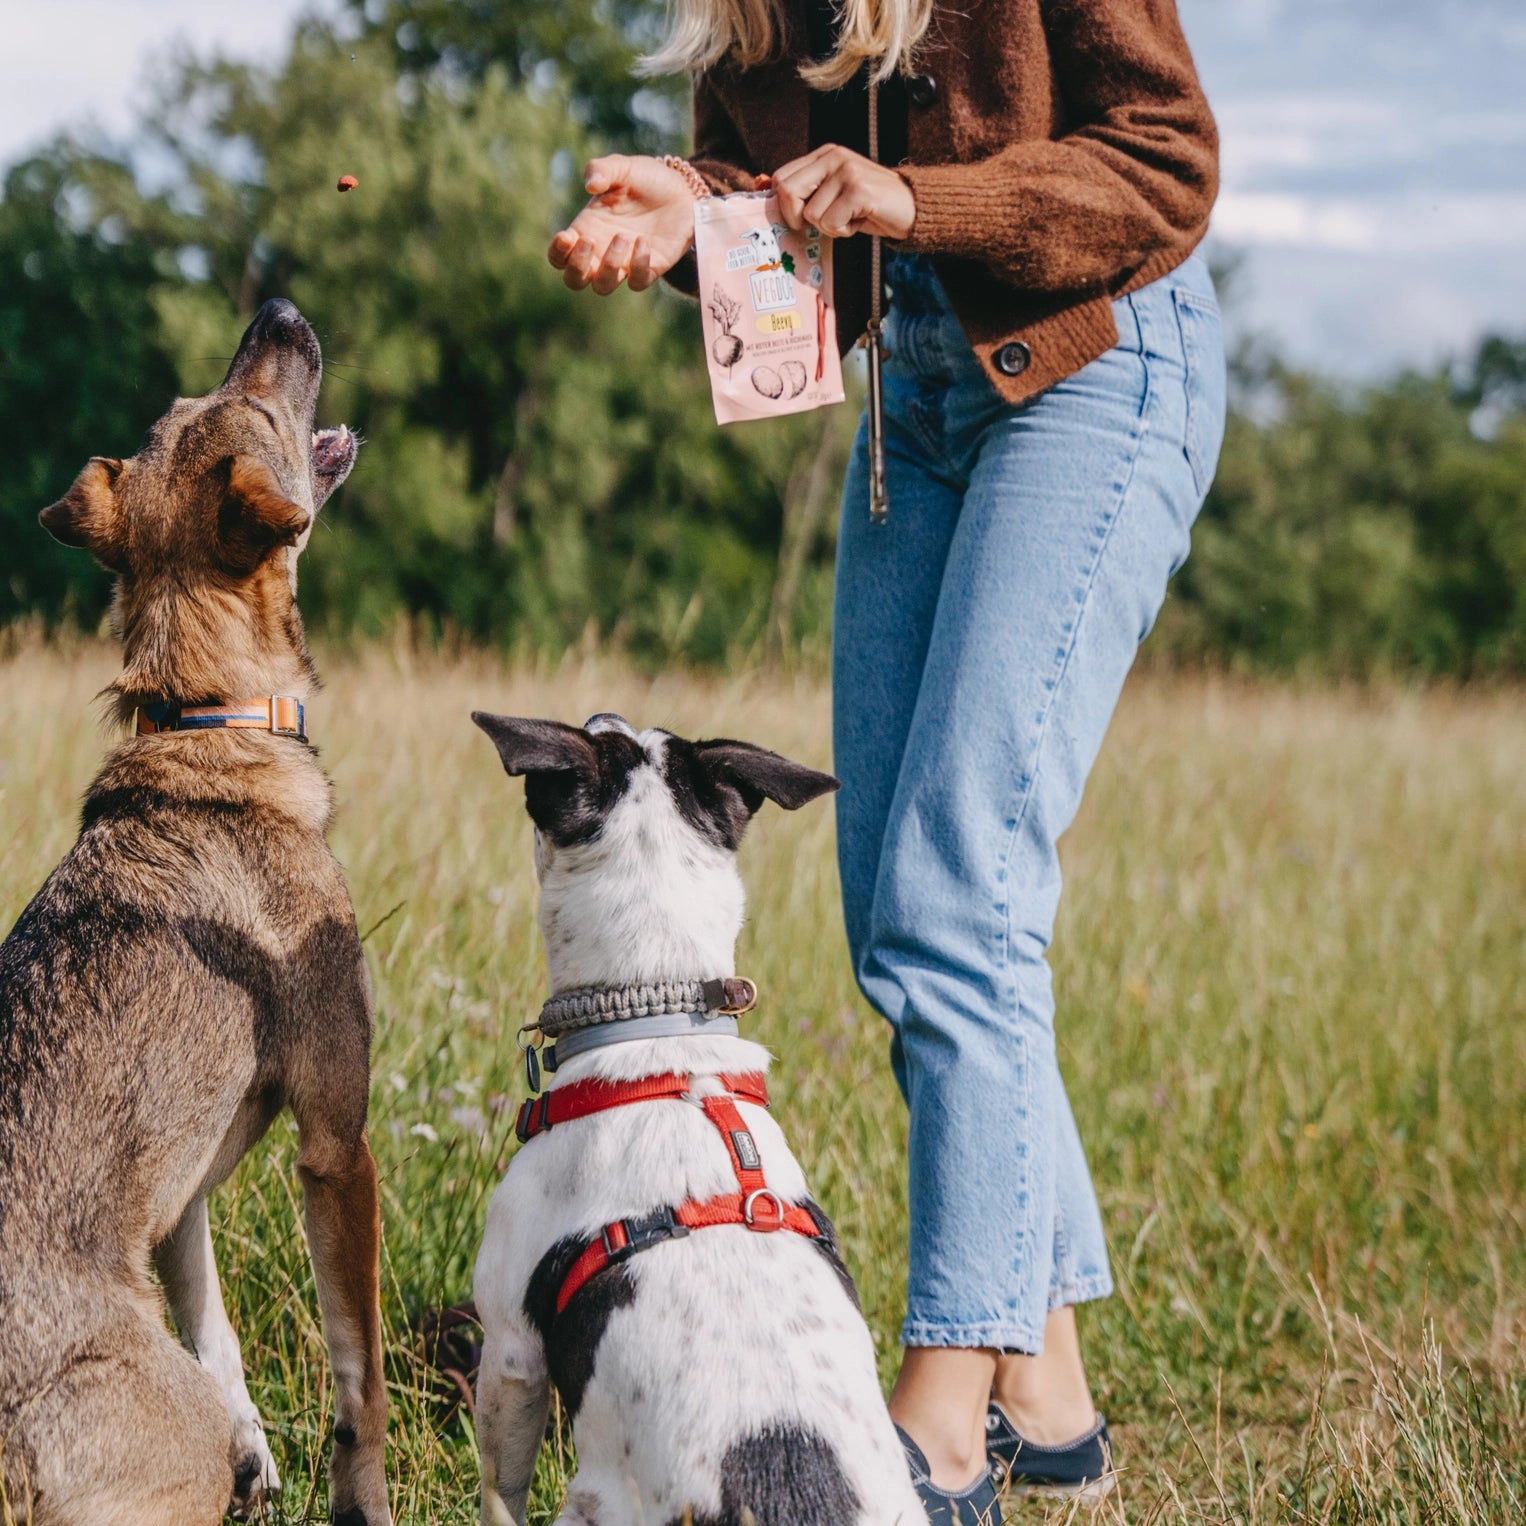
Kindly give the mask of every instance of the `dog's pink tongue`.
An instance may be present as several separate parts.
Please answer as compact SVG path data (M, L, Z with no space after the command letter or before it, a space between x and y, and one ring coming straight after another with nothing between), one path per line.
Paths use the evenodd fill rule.
M321 472L330 473L344 465L354 448L354 439L346 425L341 424L333 428L316 431L313 436L313 453L315 468Z

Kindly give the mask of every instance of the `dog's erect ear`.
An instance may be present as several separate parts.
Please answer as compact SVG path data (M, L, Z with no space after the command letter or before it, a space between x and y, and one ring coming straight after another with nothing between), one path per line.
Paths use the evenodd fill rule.
M311 523L312 514L286 494L268 465L253 456L236 455L226 460L227 488L219 513L218 538L226 562L236 570L251 571L277 546L294 544Z
M496 715L475 710L471 718L494 742L506 772L512 776L540 773L572 773L591 775L598 773L598 759L594 744L586 731L556 721Z
M125 571L125 533L117 490L118 483L126 468L120 459L92 457L63 498L41 511L39 520L44 529L63 545L90 551L108 570Z
M727 740L714 740L695 744L698 762L717 783L728 784L737 790L750 814L755 814L766 798L792 812L822 795L840 789L840 782L833 776L809 768L768 750L747 743Z

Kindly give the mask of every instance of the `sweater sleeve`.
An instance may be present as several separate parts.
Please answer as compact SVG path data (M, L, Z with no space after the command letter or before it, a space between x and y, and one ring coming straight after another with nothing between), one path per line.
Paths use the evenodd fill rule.
M718 195L755 189L755 174L747 168L748 156L742 138L719 96L709 72L695 75L692 88L693 150L690 161ZM692 249L666 272L664 279L676 289L690 296L698 294L698 276Z
M1075 128L1055 141L1017 143L971 163L900 167L917 203L915 222L904 248L980 260L1006 281L1027 290L1060 293L1105 289L1164 249L1190 252L1205 232L1218 185L1217 131L1181 29L1174 0L1044 0L1044 14L1062 107Z

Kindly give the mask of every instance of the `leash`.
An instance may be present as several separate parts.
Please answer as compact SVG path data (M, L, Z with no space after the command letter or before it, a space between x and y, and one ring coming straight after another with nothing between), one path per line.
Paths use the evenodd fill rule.
M889 510L885 463L882 370L883 356L881 238L871 234L871 313L865 336L867 356L867 441L869 462L870 518L873 525L885 524ZM879 164L877 81L871 67L867 84L869 156L874 163Z
M769 1104L766 1079L760 1072L717 1076L725 1092L696 1098L693 1077L671 1073L629 1082L612 1082L595 1078L565 1086L523 1103L515 1125L522 1144L564 1123L623 1106L659 1100L687 1100L699 1106L724 1141L739 1190L700 1201L690 1199L647 1215L615 1220L584 1241L559 1287L555 1308L560 1315L580 1290L602 1271L656 1245L707 1227L738 1224L760 1234L784 1229L813 1240L822 1234L822 1226L807 1208L788 1204L768 1185L755 1141L736 1105L741 1100L766 1108Z
M252 729L307 742L304 704L296 697L273 695L224 704L188 706L173 700L154 701L138 706L135 734L142 736L188 731L202 731L220 729Z

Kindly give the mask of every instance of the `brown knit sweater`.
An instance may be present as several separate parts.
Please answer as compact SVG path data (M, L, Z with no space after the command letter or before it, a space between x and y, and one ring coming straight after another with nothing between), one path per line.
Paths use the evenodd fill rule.
M938 5L910 83L909 158L899 169L916 197L916 224L902 247L928 254L982 364L1004 397L1019 402L1075 372L1118 342L1110 301L1169 273L1202 239L1217 190L1217 132L1178 19L1175 0L962 0ZM786 57L746 71L723 64L695 78L693 161L718 190L752 189L754 175L770 172L808 151L809 89L798 76L805 29L791 4ZM845 351L862 332L869 314L868 240L856 237L838 248L836 278L839 343ZM669 273L675 285L693 291L691 259Z

